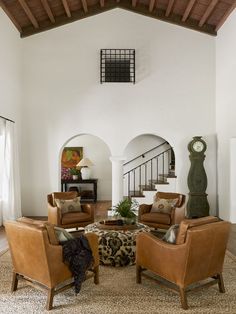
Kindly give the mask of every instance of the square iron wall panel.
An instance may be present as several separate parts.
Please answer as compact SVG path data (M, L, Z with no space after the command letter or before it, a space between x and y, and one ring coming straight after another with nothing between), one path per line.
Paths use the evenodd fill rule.
M103 83L135 83L135 49L101 49L100 56L100 82Z

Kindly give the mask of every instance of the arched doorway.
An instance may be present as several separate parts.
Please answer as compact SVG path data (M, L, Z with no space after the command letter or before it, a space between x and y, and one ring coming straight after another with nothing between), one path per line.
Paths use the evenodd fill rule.
M81 180L81 174L79 173L79 179L75 179L74 182L72 175L75 170L76 169L80 171L82 169L76 165L84 158L88 158L92 162L93 166L90 167L91 170L90 179L97 179L97 200L101 201L102 200L111 200L112 181L111 164L109 159L111 154L108 146L103 140L96 136L89 134L81 134L73 137L69 139L63 146L60 154L61 182L67 181L66 190L70 189L77 187L82 196L82 200L87 201L93 200L91 192L93 189L90 184L82 184L78 182Z
M170 186L168 178L175 178L175 159L174 150L166 139L152 134L143 134L136 137L129 142L124 151L124 154L127 159L123 166L124 170L124 196L139 198L143 198L145 193L144 192L154 192L159 189L161 184L163 189L167 191L174 190L175 188L175 182ZM155 193L148 193L153 194Z

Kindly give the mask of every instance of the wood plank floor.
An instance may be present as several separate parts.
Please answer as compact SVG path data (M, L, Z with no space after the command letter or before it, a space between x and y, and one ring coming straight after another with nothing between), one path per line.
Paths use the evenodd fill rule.
M93 204L95 211L95 221L97 221L102 220L107 218L107 211L111 206L111 202L109 201L101 201L94 204ZM228 249L235 257L236 255L236 224L232 224L231 229L231 231L228 244ZM6 237L4 228L0 226L0 254L8 248L8 245ZM45 219L45 217L36 217L39 219Z

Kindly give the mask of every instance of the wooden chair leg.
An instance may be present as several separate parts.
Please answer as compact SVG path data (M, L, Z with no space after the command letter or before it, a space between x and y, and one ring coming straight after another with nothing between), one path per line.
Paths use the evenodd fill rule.
M179 288L180 297L181 303L182 308L186 310L188 309L187 298L186 293L184 289L185 288Z
M137 264L136 265L136 282L137 284L141 284L141 277L142 267Z
M53 304L54 292L54 288L50 288L52 289L48 289L48 293L46 306L46 310L48 310L48 311L52 309Z
M11 288L11 292L13 292L17 290L18 282L18 274L14 272L13 271L13 275Z
M218 281L218 285L220 293L225 293L225 289L224 284L222 273L218 274L217 275Z
M94 282L95 284L99 284L99 266L98 266L94 268Z

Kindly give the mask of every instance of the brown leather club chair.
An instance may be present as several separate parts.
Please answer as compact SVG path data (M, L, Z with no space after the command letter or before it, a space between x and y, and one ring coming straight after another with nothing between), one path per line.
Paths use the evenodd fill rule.
M168 229L171 225L178 224L185 218L185 195L177 193L163 192L157 192L156 194L156 198L165 199L178 199L176 206L171 209L171 213L169 214L163 213L151 212L152 204L148 205L149 204L143 204L139 206L138 219L139 222L149 226L150 227L158 228L163 229Z
M5 223L5 227L13 264L13 277L11 289L12 292L17 290L18 280L22 279L37 288L47 291L47 298L46 309L48 310L52 309L54 295L64 290L73 286L73 282L72 275L67 265L63 263L62 246L58 244L57 240L54 234L46 226L42 224L28 224L20 222L10 221ZM94 260L94 264L91 270L95 285L99 283L99 279L98 275L99 269L98 240L97 234L89 233L86 235L93 253ZM70 278L72 279L70 283L62 285L61 284ZM92 276L88 274L88 278ZM56 287L60 284L59 288Z
M55 192L47 196L48 202L48 221L53 224L60 227L64 228L85 227L85 226L94 222L94 211L93 207L89 204L81 204L82 212L75 211L62 214L60 209L58 208L54 202L54 199L57 199L68 200L76 198L79 194L75 191L71 191L73 192Z
M137 236L136 261L136 275L137 283L141 283L141 274L145 269L149 270L158 276L162 278L162 282L155 280L163 285L163 279L174 284L174 290L180 294L182 309L188 309L186 294L188 290L188 286L192 284L208 278L213 278L210 282L201 285L208 286L218 283L220 293L225 292L222 275L222 271L225 254L230 228L230 222L220 221L215 217L207 217L189 220L187 219L181 222L177 239L176 244L170 244L161 240L149 233L141 233Z

